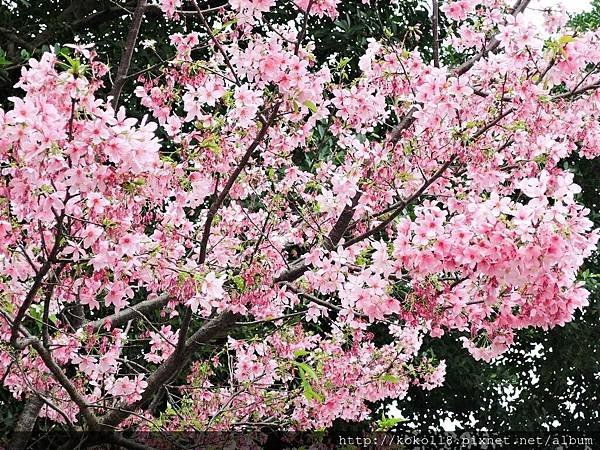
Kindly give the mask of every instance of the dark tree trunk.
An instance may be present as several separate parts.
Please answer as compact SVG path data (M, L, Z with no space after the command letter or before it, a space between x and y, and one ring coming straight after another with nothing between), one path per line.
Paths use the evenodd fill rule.
M10 442L8 444L8 450L23 450L27 448L27 444L30 439L36 420L43 405L43 401L39 396L34 395L27 400L23 410L14 428Z

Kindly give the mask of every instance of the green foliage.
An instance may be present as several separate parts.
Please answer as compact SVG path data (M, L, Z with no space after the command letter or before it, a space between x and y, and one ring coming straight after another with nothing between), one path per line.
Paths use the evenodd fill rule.
M600 0L592 0L591 3L592 8L590 11L581 13L576 16L571 18L570 24L578 31L581 32L589 30L594 30L600 27Z
M376 423L376 431L388 431L392 429L397 426L397 425L406 421L407 420L403 418L393 417L387 417L383 413L382 416Z

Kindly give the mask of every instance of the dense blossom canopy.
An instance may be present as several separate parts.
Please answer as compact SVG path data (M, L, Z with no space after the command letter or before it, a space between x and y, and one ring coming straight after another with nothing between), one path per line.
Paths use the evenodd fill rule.
M558 163L574 152L592 159L600 150L598 76L587 73L590 66L600 64L599 33L571 34L561 12L546 14L544 29L538 29L522 15L526 0L513 5L499 0L447 1L440 7L455 28L447 43L472 58L455 67L427 60L416 50L373 40L358 63L360 78L349 82L344 75L343 55L333 55L325 65L316 64L303 24L310 14L335 19L338 0L230 0L226 7L205 12L194 1L162 0L161 7L170 21L195 16L199 31L170 36L176 55L158 75L141 74L134 93L149 115L135 120L114 99L101 96L107 70L90 45L71 46L70 54L47 53L24 68L18 86L25 92L8 112L0 110L0 358L3 384L18 400L37 394L45 401L39 415L64 424L92 429L131 426L141 429L228 429L254 422L270 422L292 430L329 427L335 419L362 420L369 414L368 402L405 396L411 383L430 389L443 383L445 364L422 348L422 338L458 329L474 358L489 360L508 349L518 328L562 326L587 304L587 292L576 279L577 271L599 241L585 208L575 201L580 189ZM298 10L298 20L284 25L269 25L269 12L279 4ZM334 136L336 152L306 164L304 154L318 154L323 134ZM373 338L376 324L388 338L382 343ZM167 409L151 401L167 394ZM199 48L209 52L206 58L195 57Z

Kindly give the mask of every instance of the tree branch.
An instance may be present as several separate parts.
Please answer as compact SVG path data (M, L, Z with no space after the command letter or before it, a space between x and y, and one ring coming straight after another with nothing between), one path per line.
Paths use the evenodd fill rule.
M242 157L234 171L230 176L221 192L217 198L212 204L208 212L203 231L199 256L199 263L203 264L206 259L207 248L213 220L217 212L225 200L238 177L249 161L252 155L265 136L270 126L273 124L281 103L277 103L273 108L267 120L262 123L262 127L253 141L247 149L245 153Z
M552 99L553 100L568 98L593 90L600 89L600 82L596 82L573 90L571 91L553 96Z
M436 180L440 178L449 166L453 163L457 156L452 156L449 160L440 167L433 176L426 181L413 195L406 200L398 203L396 208L389 217L376 226L344 243L344 249L351 246L370 237L380 231L384 229L408 206L423 194Z
M65 215L62 215L57 218L57 233L53 247L47 259L36 274L33 284L28 293L23 303L16 314L13 324L13 328L11 333L10 344L14 346L18 337L20 324L38 292L42 284L45 277L50 270L52 266L53 261L58 254L61 247L60 244L62 233L62 223Z
M8 447L8 450L26 450L29 438L30 438L40 411L43 405L43 400L34 393L25 403L25 405L14 427Z
M453 73L456 77L464 74L473 67L475 63L488 54L496 51L500 44L500 41L494 36L486 46L478 53L461 65L456 68ZM524 11L527 7L531 0L518 0L513 8L512 15L515 16Z
M417 110L417 106L412 106L410 110L409 109L400 122L393 130L390 136L390 143L396 144L400 139L403 130L404 130L411 126L414 121L415 121L414 114Z
M483 50L461 65L454 69L453 75L458 76L462 75L469 71L474 64L487 54L495 52L500 43L494 36L487 46ZM392 131L390 138L390 142L396 144L400 139L402 131L410 127L415 122L414 114L418 109L417 105L413 105L407 112L396 127ZM434 65L439 68L439 36L435 37L439 32L434 23ZM518 0L513 9L512 15L514 16L524 11L531 0ZM438 0L433 0L434 11L438 5ZM437 51L435 42L438 42ZM439 10L438 12L438 22L439 20ZM438 56L436 57L436 51Z
M158 389L162 386L177 373L189 364L192 359L195 352L203 345L210 342L215 339L228 333L235 324L238 316L230 311L226 311L213 319L209 320L188 339L186 340L183 357L175 352L162 364L158 368L147 380L148 385L140 400L131 405L123 404L112 410L103 417L102 424L106 426L112 427L116 426L124 420L134 411L141 408L149 403Z
M196 1L197 0L191 0L192 5L196 11L212 41L217 48L219 52L223 57L225 63L232 74L234 78L237 85L240 85L240 81L238 76L236 72L232 66L230 59L220 42L214 34L204 15L204 11L200 9Z
M68 394L70 398L78 407L81 413L85 419L91 430L96 431L102 429L95 414L89 408L85 399L54 360L49 350L45 348L40 340L31 336L23 330L26 337L18 347L23 347L30 344L35 350L43 361L46 366L52 373L57 381L65 390Z
M138 1L129 30L117 72L114 84L110 94L113 97L111 103L114 109L117 108L122 89L126 81L137 39L146 7L147 0L138 0Z
M439 42L439 5L438 0L432 0L432 20L433 42L433 62L435 67L440 67Z
M355 195L352 201L351 205L347 205L342 212L329 234L326 241L325 246L329 251L335 249L346 231L351 220L354 214L355 209L363 193L359 191ZM274 284L285 282L290 282L294 281L303 275L308 270L309 266L300 260L289 269L274 279Z
M204 264L206 260L208 245L213 221L216 214L224 202L235 182L248 163L252 155L262 141L265 137L269 128L273 123L280 108L281 102L277 102L272 109L267 120L262 121L262 127L244 154L233 172L228 179L217 199L212 203L207 215L203 228L203 232L200 244L200 250L198 260L199 264ZM192 311L188 307L183 318L175 354L179 355L183 350L185 341L191 321ZM195 1L194 5L199 12L199 14L203 17Z
M168 294L164 294L154 299L143 301L131 307L118 312L104 318L93 321L85 324L85 328L91 328L95 332L99 331L104 326L109 322L112 328L118 327L138 317L140 313L142 314L146 314L163 306L170 300L170 296Z
M355 211L357 205L362 195L362 192L358 191L352 199L350 205L346 205L328 236L325 246L329 251L335 249L346 231Z

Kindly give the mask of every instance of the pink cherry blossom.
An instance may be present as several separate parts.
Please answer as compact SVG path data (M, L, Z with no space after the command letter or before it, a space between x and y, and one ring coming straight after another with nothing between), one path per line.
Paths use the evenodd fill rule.
M473 57L461 66L448 66L398 42L369 40L365 53L356 62L360 75L348 81L336 64L345 54L321 64L316 58L318 42L302 32L302 20L332 20L338 16L338 0L231 0L213 11L193 11L194 2L164 0L158 6L184 31L170 36L173 58L135 79L134 98L143 114L137 119L104 94L108 70L90 46L71 47L86 69L66 68L64 56L48 52L24 66L8 111L0 111L0 318L2 385L18 400L40 392L65 414L45 407L39 416L91 430L230 430L267 421L287 430L311 430L329 427L337 420L355 421L370 418L370 403L405 398L410 386L431 389L442 384L448 362L436 360L424 343L451 332L475 358L490 362L512 346L520 329L561 327L587 306L589 293L576 275L597 246L599 234L577 197L581 190L561 161L571 156L594 158L600 154L600 98L597 75L587 70L600 63L599 36L597 32L575 33L567 27L564 12L546 14L544 31L503 1L452 0L440 6L453 24L447 31L447 43ZM273 8L285 8L296 21L271 24ZM207 38L200 15L219 32ZM168 411L158 394L177 398ZM322 137L332 143L331 154L322 151ZM495 36L497 49L479 51ZM390 335L384 345L372 330ZM40 326L28 317L42 311ZM195 60L201 45L203 60Z

